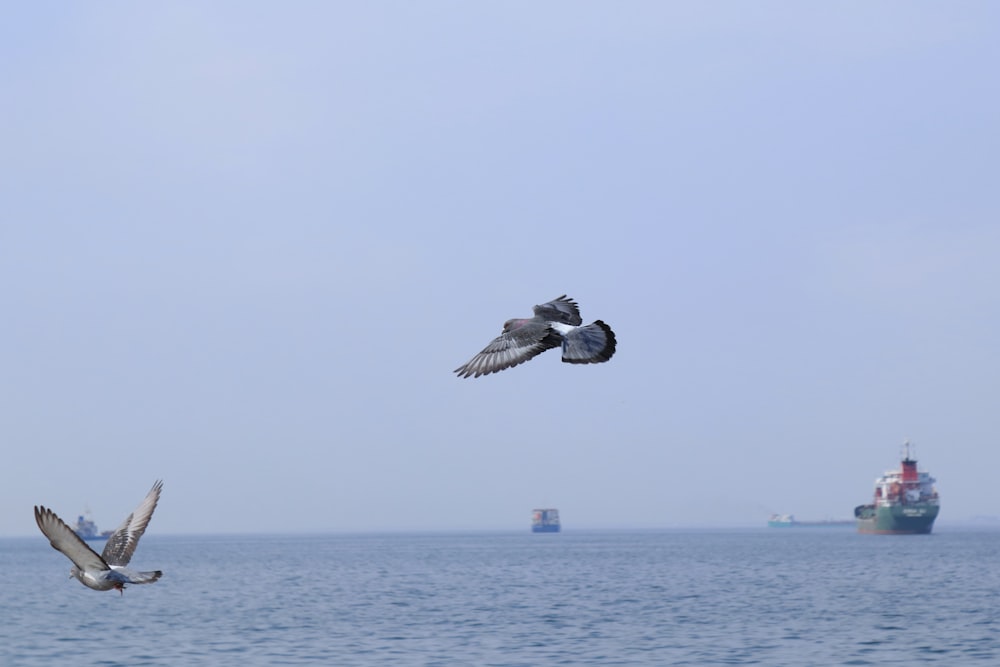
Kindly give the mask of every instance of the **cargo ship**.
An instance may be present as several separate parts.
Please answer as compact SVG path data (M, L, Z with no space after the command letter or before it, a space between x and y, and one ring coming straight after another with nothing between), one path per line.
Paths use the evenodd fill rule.
M114 531L107 531L99 532L95 523L85 515L79 515L76 523L72 530L81 538L85 540L90 540L107 539Z
M900 469L887 471L876 480L873 502L854 508L857 526L859 533L883 534L929 534L939 511L939 497L934 485L936 480L926 472L918 472L916 459L911 458L910 443L906 440Z
M531 530L535 533L555 533L559 532L561 528L558 509L534 509Z

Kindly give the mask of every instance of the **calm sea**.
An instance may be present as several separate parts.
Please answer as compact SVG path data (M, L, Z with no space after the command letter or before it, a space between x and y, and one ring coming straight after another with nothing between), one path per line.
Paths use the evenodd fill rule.
M133 565L166 571L154 585L130 587L124 594L91 591L68 577L69 561L49 547L42 536L0 540L4 576L0 617L0 665L24 666L337 665L474 665L489 666L582 665L954 665L1000 665L1000 530L941 527L931 536L863 536L846 527L703 531L519 533L216 537L144 537Z

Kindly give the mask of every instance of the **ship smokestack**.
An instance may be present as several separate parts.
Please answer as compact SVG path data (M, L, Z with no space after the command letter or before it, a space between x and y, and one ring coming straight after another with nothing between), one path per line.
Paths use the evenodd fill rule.
M909 441L905 441L905 454L902 463L902 480L904 483L909 482L915 482L918 480L917 461L910 456L910 445Z

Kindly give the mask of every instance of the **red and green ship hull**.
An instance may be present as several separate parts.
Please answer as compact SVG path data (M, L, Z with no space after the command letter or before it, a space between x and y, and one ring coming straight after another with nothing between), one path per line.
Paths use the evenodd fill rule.
M910 505L883 506L863 505L855 509L858 532L874 534L930 534L939 511L939 504L919 503Z

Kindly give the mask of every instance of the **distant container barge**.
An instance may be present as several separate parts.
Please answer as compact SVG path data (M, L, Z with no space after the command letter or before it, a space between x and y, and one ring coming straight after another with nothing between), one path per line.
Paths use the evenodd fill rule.
M849 526L854 525L855 521L848 519L844 520L830 519L825 520L803 521L797 520L794 515L788 514L781 515L777 514L772 514L768 520L768 526L774 528L801 527L820 527Z
M531 529L533 533L555 533L560 532L561 527L558 509L537 509L533 510L532 526Z

